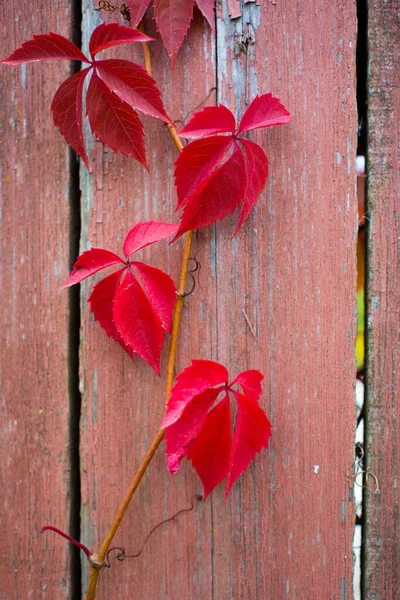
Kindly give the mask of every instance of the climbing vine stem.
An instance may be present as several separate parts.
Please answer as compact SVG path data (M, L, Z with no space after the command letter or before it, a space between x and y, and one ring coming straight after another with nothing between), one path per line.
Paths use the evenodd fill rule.
M121 503L107 534L98 551L89 558L91 565L88 590L86 600L94 600L100 571L106 566L106 557L112 541L127 510L134 494L139 485L141 480L164 437L164 430L160 430L152 442ZM178 338L181 318L184 301L192 242L192 233L190 230L186 235L178 288L174 311L172 330L166 373L166 395L165 400L167 403L173 383L175 360L178 344ZM173 141L178 150L182 151L183 145L173 126L168 124L168 130ZM151 76L151 56L148 44L144 43L143 48L145 67ZM144 31L143 24L139 28Z

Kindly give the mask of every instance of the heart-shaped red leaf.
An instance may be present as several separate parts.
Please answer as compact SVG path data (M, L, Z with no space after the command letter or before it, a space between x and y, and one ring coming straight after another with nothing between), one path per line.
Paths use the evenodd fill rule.
M128 270L124 279L117 289L114 305L113 316L113 320L119 333L127 346L134 352L143 358L155 371L159 376L160 370L160 357L164 339L163 329L160 321L153 309L146 295L140 285Z
M263 381L264 377L259 370L247 370L239 374L236 378L229 386L238 385L242 386L243 393L246 397L250 398L256 402L259 400L262 390L261 382Z
M119 99L115 94L111 92L102 80L93 71L87 94L87 113L92 131L101 141L115 151L134 158L148 168L145 153L143 127L137 115L129 105Z
M185 138L196 139L219 133L227 132L234 133L236 128L236 121L234 116L228 108L222 105L206 107L201 111L195 113L188 123L178 132L178 135Z
M77 46L64 37L55 33L50 32L49 34L34 35L34 39L25 42L7 58L0 62L11 65L41 61L56 60L75 60L85 62L90 62L80 50Z
M260 128L276 125L285 124L291 122L291 115L283 105L278 98L273 97L271 93L270 93L255 97L244 114L239 126L238 135L244 132Z
M71 286L82 281L103 269L114 264L123 263L122 259L117 255L107 250L98 248L93 248L82 253L78 258L74 265L74 268L68 280L58 289L61 290Z
M89 50L92 57L94 60L95 55L101 51L111 47L127 43L138 42L148 42L153 40L143 33L133 28L124 26L117 23L103 23L94 30L91 36L89 44Z
M82 93L84 80L90 69L91 68L87 68L73 75L63 82L55 94L51 107L53 114L54 123L59 129L65 140L82 159L89 170L88 158L85 150L82 121Z

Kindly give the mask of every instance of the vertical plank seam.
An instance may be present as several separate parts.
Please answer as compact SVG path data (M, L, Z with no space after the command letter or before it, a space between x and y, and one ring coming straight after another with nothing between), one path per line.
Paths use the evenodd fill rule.
M68 380L69 412L70 460L70 512L69 523L70 535L75 539L80 540L81 521L80 517L81 505L80 447L81 394L79 387L79 355L81 318L80 303L80 285L69 287L68 326ZM69 270L71 271L79 254L81 231L81 195L80 188L79 159L76 153L70 148L69 155L69 208L70 212L69 227ZM82 575L80 550L71 544L71 580L70 584L71 600L77 600L81 598L82 588ZM81 28L82 24L82 7L81 0L71 0L71 22L72 40L80 49L82 40ZM81 70L81 63L72 61L70 70L72 74Z

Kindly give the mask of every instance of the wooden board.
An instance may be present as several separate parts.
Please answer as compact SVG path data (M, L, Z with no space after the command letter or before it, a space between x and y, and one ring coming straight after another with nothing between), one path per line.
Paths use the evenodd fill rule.
M323 2L243 4L241 18L230 20L227 0L222 1L218 10L217 52L210 32L199 15L172 72L160 44L153 45L154 74L164 94L166 108L178 120L204 102L217 76L219 100L240 113L255 94L270 91L281 97L293 115L293 125L255 135L270 157L270 176L267 189L243 230L233 242L234 217L201 232L192 253L202 264L200 280L184 314L177 370L188 365L190 358L211 358L225 363L233 375L249 366L261 369L266 377L263 403L275 427L270 450L261 454L224 505L222 488L214 492L211 499L154 534L140 558L114 565L100 577L99 599L127 598L138 593L142 599L265 598L350 598L352 577L352 539L355 521L352 494L356 318L355 311L357 206L355 165L357 122L355 95L356 14L354 2ZM135 471L163 416L163 384L140 359L132 363L90 318L86 302L92 284L82 285L81 387L83 392L82 439L82 539L91 547L98 546ZM124 234L137 220L156 219L174 220L175 197L171 177L175 152L164 128L155 122L147 125L151 176L133 162L103 149L97 141L93 146L94 169L92 178L82 169L82 250L92 245L119 251ZM138 550L150 529L158 522L190 504L190 497L202 487L187 463L175 478L166 473L164 455L160 451L145 477L114 543L132 553ZM177 277L182 245L146 250L144 257ZM86 41L97 19L91 0L84 0L84 37ZM140 58L137 49L123 50L125 56Z
M376 476L381 491L374 494L375 486L371 477L365 492L366 528L364 539L364 594L370 600L390 600L398 598L398 574L400 570L399 497L397 482L400 475L400 398L400 350L399 322L400 316L399 194L400 184L399 178L400 60L399 40L400 36L399 6L394 2L384 3L372 0L368 3L369 25L369 40L368 123L367 206L369 218L367 288L368 316L367 325L367 394L366 437L367 469Z
M69 73L70 64L47 63L16 67L1 65L0 101L2 114L0 126L1 212L1 258L0 289L2 309L0 334L1 360L0 512L1 542L0 581L0 599L5 600L71 598L69 549L66 543L50 534L40 535L42 525L53 524L68 531L70 504L68 362L68 293L60 294L55 290L67 277L69 244L69 151L53 124L50 109L51 100L58 86ZM58 0L52 3L35 0L27 4L21 1L1 3L0 9L2 58L36 33L47 33L50 29L69 37L71 32L71 3Z

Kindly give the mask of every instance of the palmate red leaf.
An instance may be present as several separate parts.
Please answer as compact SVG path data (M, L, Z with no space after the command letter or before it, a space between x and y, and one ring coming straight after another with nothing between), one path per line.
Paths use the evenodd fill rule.
M205 496L217 485L227 478L226 498L236 480L263 447L267 447L271 432L271 425L264 412L258 404L263 376L259 371L251 370L241 373L232 383L228 385L228 374L224 366L212 361L192 361L192 365L186 369L178 376L170 396L162 425L165 430L166 450L169 470L175 474L185 456L191 460L203 483ZM234 438L232 444L231 419L229 393L233 393L238 405L238 414ZM232 389L232 385L241 385L244 394ZM224 393L223 400L212 408L221 393Z
M118 263L123 263L122 259L117 255L107 250L98 248L93 248L84 252L80 255L75 263L74 268L68 280L58 289L61 290L71 286L82 281L103 269Z
M113 319L114 302L116 294L124 269L121 269L104 278L94 286L92 293L88 300L95 319L104 330L109 337L121 345L133 360L134 353L125 343L118 331Z
M53 114L54 123L59 129L65 140L82 159L89 170L88 158L84 146L84 141L82 119L82 95L84 80L90 69L88 68L73 75L63 82L55 94L51 107Z
M113 313L113 320L125 344L134 352L143 358L155 371L159 376L160 372L160 357L164 339L163 329L160 320L153 309L145 293L140 285L128 270L124 279L118 288L115 297Z
M90 67L68 78L60 87L56 93L52 105L54 121L63 136L88 167L88 159L85 149L82 122L82 104L83 80L90 70L94 71L89 87L87 99L87 112L93 133L105 144L114 150L133 157L147 167L144 144L143 128L135 111L139 110L146 115L170 122L162 103L161 96L155 82L142 67L128 61L110 59L101 61L96 60L97 54L102 50L125 43L152 41L149 37L137 30L114 23L100 25L94 30L89 43L92 60L88 59L72 42L62 36L53 33L35 36L1 62L12 65L47 60L75 60L90 63Z
M157 28L171 58L175 58L184 40L191 22L193 15L194 0L154 0L154 15L156 20ZM130 9L132 23L136 27L142 19L152 0L128 0L128 4ZM208 22L213 31L215 30L214 15L214 0L196 0L196 4Z
M135 225L128 233L125 239L123 247L124 254L127 259L130 255L152 244L166 239L176 233L179 227L178 225L161 222L152 221L142 222Z
M238 407L238 412L236 425L229 468L225 499L226 500L233 485L238 478L247 468L249 464L255 457L258 452L263 448L267 448L272 432L271 425L263 410L251 399L243 395L236 391L232 390L236 398Z
M7 58L0 62L10 65L17 65L23 63L28 63L40 61L57 60L75 60L85 62L90 62L80 50L77 46L62 36L51 32L48 34L34 35L34 39L25 42Z
M103 81L93 72L87 94L87 114L92 131L101 141L115 151L134 158L148 169L145 151L143 126L134 110L110 91Z
M181 220L181 224L177 237L188 230L195 229L209 225L231 213L241 202L241 209L235 234L244 223L265 185L268 174L268 160L262 148L253 142L240 138L239 134L252 129L287 123L291 118L289 113L278 99L267 93L255 98L245 113L237 133L235 117L225 106L208 107L196 113L178 135L196 140L184 147L175 164L175 184L177 188L178 200L177 208L184 208ZM233 144L235 149L229 159L225 158ZM228 132L226 136L214 135Z
M130 262L131 254L151 244L165 239L177 232L177 226L166 223L151 221L137 224L126 236L124 247L128 252L125 260L107 250L95 248L85 252L77 259L70 277L61 289L80 282L103 269L116 264L123 265L122 269L106 277L94 286L89 302L95 318L110 337L120 344L133 359L135 352L146 360L158 374L161 350L164 338L163 331L171 332L173 310L176 297L176 287L170 276L160 270L140 262ZM143 288L133 275L132 270L137 273L142 284Z
M200 188L198 192L191 194L190 201L186 201L181 220L181 224L175 240L187 231L204 227L224 218L234 212L244 198L247 186L246 166L243 154L239 146L235 143L234 152L218 169L217 168Z

